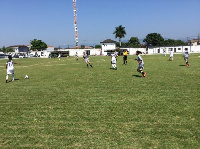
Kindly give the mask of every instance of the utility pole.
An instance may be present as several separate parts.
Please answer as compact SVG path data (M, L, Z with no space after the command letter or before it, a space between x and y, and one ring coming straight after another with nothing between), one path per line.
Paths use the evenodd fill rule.
M75 37L76 47L78 50L79 45L78 47L78 32L77 19L77 11L76 4L76 0L73 0L73 4L74 14L74 21L75 33Z

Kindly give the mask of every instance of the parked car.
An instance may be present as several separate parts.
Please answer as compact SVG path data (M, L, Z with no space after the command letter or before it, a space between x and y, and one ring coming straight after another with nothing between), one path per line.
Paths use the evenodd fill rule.
M11 57L15 58L19 58L19 56L18 55L14 55Z
M20 55L19 58L24 58L24 56L22 55Z

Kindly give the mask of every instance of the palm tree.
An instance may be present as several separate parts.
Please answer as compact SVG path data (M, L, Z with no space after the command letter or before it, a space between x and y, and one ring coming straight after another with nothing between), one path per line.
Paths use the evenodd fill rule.
M119 37L120 48L121 46L121 38L125 37L126 34L125 27L122 27L122 25L119 26L115 28L117 29L112 33L115 34L115 38L118 38Z

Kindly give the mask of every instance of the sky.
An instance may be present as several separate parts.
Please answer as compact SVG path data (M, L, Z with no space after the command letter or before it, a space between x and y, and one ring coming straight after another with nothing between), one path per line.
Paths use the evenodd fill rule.
M122 25L125 29L127 34L122 40L128 40L132 37L137 37L141 39L145 38L148 33L160 33L165 38L186 40L187 37L194 38L200 34L200 0L77 0L77 9L78 7L77 15L78 23L79 45L93 46L107 39L118 41L113 33L115 31L115 27ZM29 44L32 39L39 39L52 46L56 47L60 46L62 47L75 46L74 24L73 9L73 0L0 0L0 48L4 46L19 45Z

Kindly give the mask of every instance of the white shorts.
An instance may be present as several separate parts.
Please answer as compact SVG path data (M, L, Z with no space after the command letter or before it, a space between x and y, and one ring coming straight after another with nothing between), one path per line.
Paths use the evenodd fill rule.
M117 59L111 61L112 64L116 64L116 60Z
M86 65L88 62L89 64L89 59L87 57L85 60Z
M14 69L10 70L7 70L7 74L14 74Z

